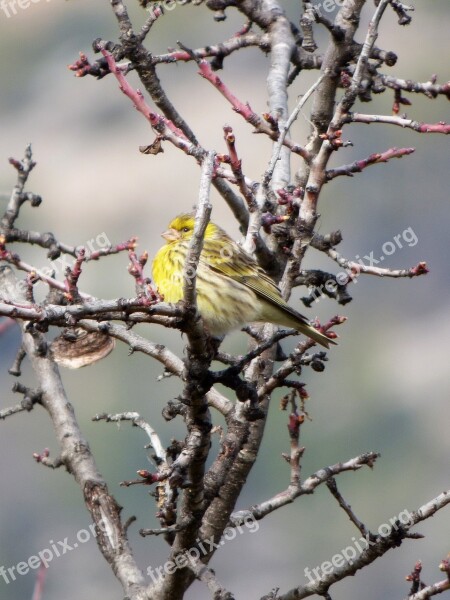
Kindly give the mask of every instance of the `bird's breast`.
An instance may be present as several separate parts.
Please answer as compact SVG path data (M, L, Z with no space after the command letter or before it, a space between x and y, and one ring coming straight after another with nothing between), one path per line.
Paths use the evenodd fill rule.
M154 281L159 291L164 297L165 302L175 303L182 299L183 295L183 270L186 254L186 250L178 245L168 244L160 249L156 255L153 264L152 272Z

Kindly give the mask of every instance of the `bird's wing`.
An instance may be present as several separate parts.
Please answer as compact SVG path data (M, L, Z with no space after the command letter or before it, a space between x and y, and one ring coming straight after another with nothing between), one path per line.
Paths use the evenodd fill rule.
M220 252L217 252L217 247L205 241L200 260L202 265L235 281L248 287L258 295L280 307L288 308L288 306L281 296L280 290L273 281L256 262L256 261L234 242L226 240L221 246Z

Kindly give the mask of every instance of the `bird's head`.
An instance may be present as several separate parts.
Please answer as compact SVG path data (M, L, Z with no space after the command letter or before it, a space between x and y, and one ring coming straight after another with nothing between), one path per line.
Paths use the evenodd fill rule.
M189 241L192 237L194 231L195 221L194 215L190 213L191 214L183 214L179 215L172 220L167 231L161 234L168 244L169 243L184 241ZM206 228L204 239L210 239L220 230L217 226L210 222L209 222Z

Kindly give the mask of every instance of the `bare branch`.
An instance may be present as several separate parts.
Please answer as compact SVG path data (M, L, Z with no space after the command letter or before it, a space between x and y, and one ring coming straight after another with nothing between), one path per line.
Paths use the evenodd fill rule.
M185 373L183 361L161 344L156 344L122 326L109 323L105 325L91 321L82 320L77 324L88 331L95 331L100 332L105 331L111 336L120 340L129 345L131 351L142 352L162 363L167 371L184 379ZM212 387L206 394L209 406L213 407L225 416L232 410L233 403Z
M65 466L72 473L83 492L87 506L98 529L97 543L105 558L112 566L123 587L132 598L145 600L142 576L133 558L121 526L119 508L114 499L109 495L106 484L100 475L86 441L83 437L76 421L73 409L64 392L57 368L48 358L39 355L37 345L42 342L40 335L33 338L30 334L24 334L24 345L43 393L42 402L52 419Z
M377 77L384 86L396 90L401 90L419 94L423 94L429 98L435 98L440 95L445 95L450 101L450 81L440 85L436 83L437 78L434 74L429 81L421 83L410 80L406 80L383 74L379 74Z
M188 62L194 60L204 59L210 57L215 57L211 64L213 69L216 70L223 68L223 59L242 48L258 46L264 50L268 50L270 46L268 34L262 34L253 32L249 32L240 36L235 36L218 44L209 45L204 48L193 49L189 52L182 50L176 50L166 54L156 55L152 57L153 64L166 63Z
M386 162L393 158L401 158L414 152L415 148L392 148L382 153L374 153L364 159L358 160L348 165L345 165L331 169L326 171L326 180L329 181L339 176L353 176L353 173L363 172L362 170L371 165Z
M142 429L148 436L150 440L150 443L154 450L159 463L168 469L167 455L158 435L148 422L143 419L139 413L135 412L123 412L125 413L112 414L102 413L104 414L99 414L92 418L93 421L98 421L103 420L107 422L112 422L131 421L132 424Z
M340 506L348 516L350 520L356 527L360 531L361 535L366 536L370 533L364 523L358 519L351 507L345 500L340 492L339 492L335 478L333 477L328 480L326 484L331 493L335 498Z
M372 468L379 455L378 453L368 452L342 463L338 463L324 468L318 471L309 477L301 484L297 486L290 486L285 490L277 494L273 497L248 509L235 512L231 515L230 519L233 524L243 523L245 519L250 517L259 520L274 511L292 502L297 498L303 495L313 493L318 486L326 482L332 477L343 472L354 470L355 471L365 466Z
M264 133L274 141L278 140L280 134L275 123L271 124L270 118L263 115L268 120L264 120L255 113L248 103L244 103L238 99L217 75L213 72L209 63L204 60L198 62L200 75L208 80L229 102L232 106L234 111L241 115L244 119L254 127L257 133ZM288 138L283 139L283 146L302 157L305 153L303 148ZM282 187L280 183L279 187Z
M42 561L37 572L35 584L33 592L32 600L42 600L44 596L43 596L47 571L46 567Z
M381 115L371 115L356 113L348 113L345 118L345 123L356 122L368 124L375 123L381 123L395 125L404 128L408 128L420 133L433 133L450 134L450 125L443 122L428 124L419 122L399 116Z
M333 248L330 248L326 253L340 266L346 269L349 280L352 280L357 277L360 273L382 277L394 277L392 278L406 277L410 278L426 274L429 272L425 262L420 262L415 266L408 269L397 269L397 270L379 267L349 260L345 258L337 251Z
M198 205L195 216L195 224L194 231L189 246L184 268L183 279L183 294L185 302L196 307L196 276L198 264L203 245L203 239L209 220L212 208L209 199L210 189L214 166L215 153L209 151L203 162L201 175Z
M368 544L358 557L339 567L335 567L330 574L324 574L320 577L304 586L297 587L280 596L278 600L299 600L314 595L323 596L333 584L343 579L348 576L353 575L359 570L365 566L373 562L392 548L397 547L407 535L410 529L450 503L450 490L443 493L418 509L418 510L410 514L410 520L406 523L396 524L396 527L392 526L390 533L387 535L379 535L373 540L367 540Z
M297 118L298 115L309 98L320 85L326 74L324 73L319 78L307 91L301 98L297 105L287 120L286 123L281 125L280 130L280 134L278 139L274 146L270 163L264 175L264 179L266 182L271 181L274 170L276 164L279 159L281 149L285 138L290 128ZM311 158L306 149L303 158L308 162Z
M211 593L214 600L234 600L235 598L233 594L225 589L219 582L216 577L214 571L206 566L198 560L191 560L189 567L195 575L198 580L206 584Z
M447 579L425 587L420 591L412 595L408 596L407 600L425 600L431 597L442 593L445 591L450 590L450 581L447 577Z
M35 207L39 206L41 202L41 197L34 194L23 192L30 173L36 164L32 158L31 143L26 147L23 160L19 161L13 158L8 159L10 163L17 171L17 182L13 189L12 193L3 216L0 222L0 235L3 235L3 231L10 229L14 226L15 221L19 215L20 208L25 201L30 201L31 205Z

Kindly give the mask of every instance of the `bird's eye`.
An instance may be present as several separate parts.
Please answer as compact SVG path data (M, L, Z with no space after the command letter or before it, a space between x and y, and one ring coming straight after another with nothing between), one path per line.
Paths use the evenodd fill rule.
M185 227L181 230L186 233L189 232L189 227Z

